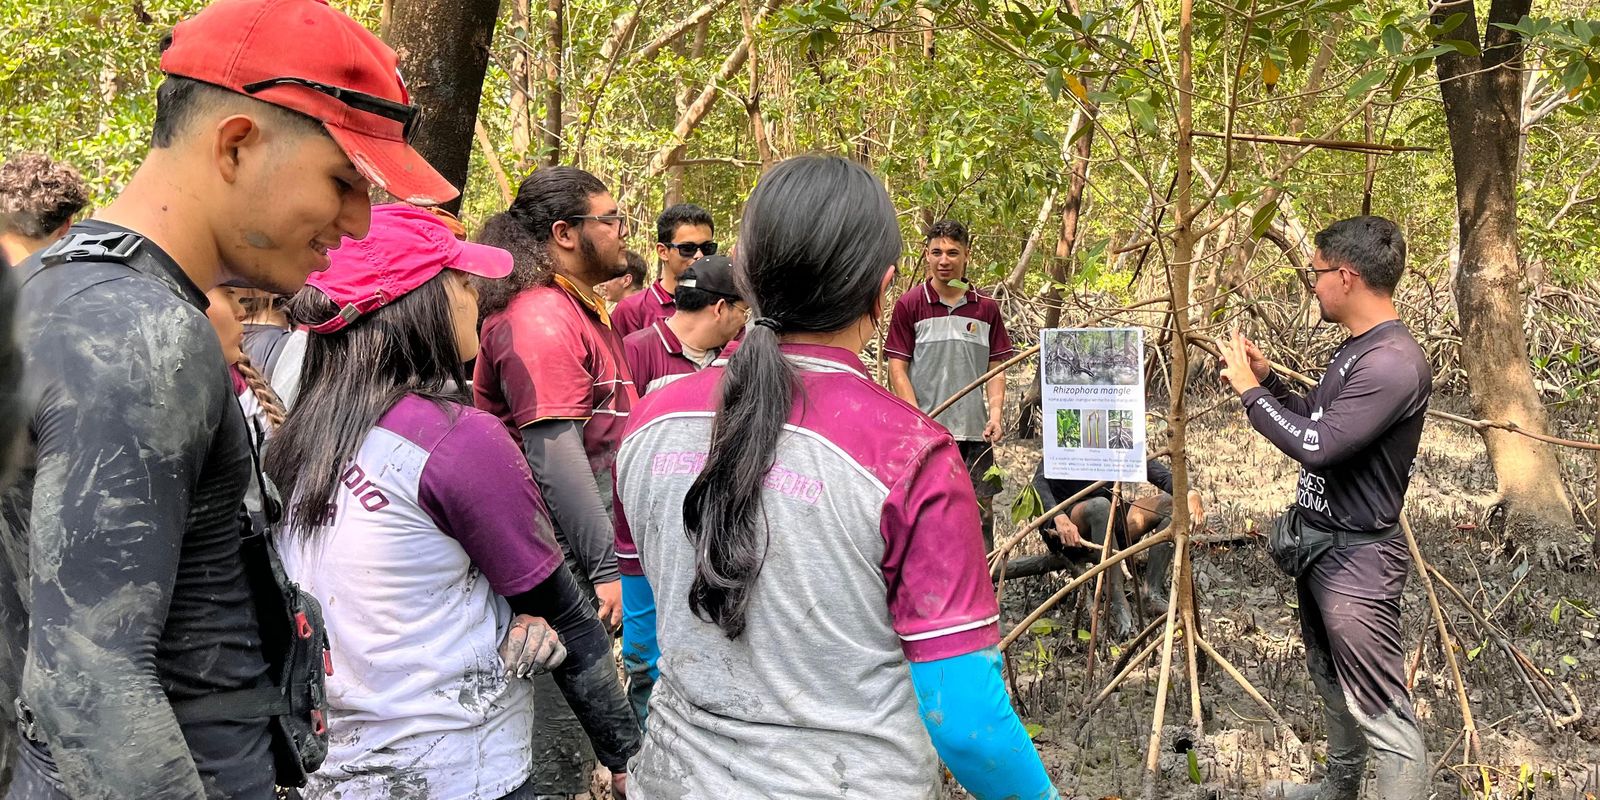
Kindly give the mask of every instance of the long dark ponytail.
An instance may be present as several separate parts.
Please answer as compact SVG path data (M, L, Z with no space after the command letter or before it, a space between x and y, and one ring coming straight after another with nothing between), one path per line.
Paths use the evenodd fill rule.
M688 598L694 614L718 625L729 639L740 637L745 627L751 586L761 572L770 533L761 514L761 487L775 460L778 442L793 406L797 383L795 372L779 348L779 333L828 333L843 330L873 311L884 274L899 258L903 247L895 211L881 182L862 167L839 157L804 156L785 161L763 175L746 204L735 262L736 282L758 319L731 358L719 385L720 395L705 466L687 492L683 508L685 528L696 551L696 572Z

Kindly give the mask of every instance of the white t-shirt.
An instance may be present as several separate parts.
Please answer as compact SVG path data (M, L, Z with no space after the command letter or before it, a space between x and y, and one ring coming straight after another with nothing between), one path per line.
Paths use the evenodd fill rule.
M497 651L513 615L503 597L525 593L546 579L563 561L548 518L521 453L497 418L471 408L408 396L382 417L342 475L327 522L308 539L279 533L286 573L321 602L331 641L333 674L328 678L330 749L325 765L311 777L303 795L311 799L405 797L432 800L495 800L524 784L530 773L532 718L530 682L509 678Z

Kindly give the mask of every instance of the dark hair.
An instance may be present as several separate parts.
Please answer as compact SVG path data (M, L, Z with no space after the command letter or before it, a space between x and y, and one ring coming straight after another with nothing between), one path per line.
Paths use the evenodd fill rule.
M626 250L626 274L633 278L632 285L636 287L643 287L646 283L648 266L642 255L632 250Z
M416 394L447 407L467 400L459 392L468 384L458 351L443 272L418 288L331 334L309 334L298 399L285 421L276 431L263 464L269 476L292 504L286 516L287 531L308 537L323 524L346 467L378 420L406 395ZM290 317L301 322L322 322L338 314L339 307L318 289L308 286L289 301Z
M778 333L831 332L846 328L874 310L883 277L901 256L902 244L896 213L882 183L859 164L837 157L805 156L785 160L763 175L745 206L735 266L736 285L764 323L750 327L720 381L718 406L711 433L707 461L684 498L684 526L696 552L695 573L688 600L695 615L718 625L730 640L744 631L751 587L764 563L767 536L761 509L762 484L775 459L777 443L792 410L798 383L793 369L779 348Z
M924 244L930 243L935 239L943 238L956 242L964 248L970 249L970 235L967 228L961 223L955 220L945 219L933 223L928 229L925 237Z
M556 166L537 169L521 182L516 196L507 210L489 218L480 230L477 241L509 251L513 257L513 272L504 280L472 279L479 293L480 316L485 317L504 309L516 295L529 288L552 283L553 269L547 248L554 223L590 213L590 198L608 192L605 184L592 174L574 167Z
M315 119L292 109L258 100L215 85L179 76L167 76L156 91L156 113L151 135L151 143L153 148L165 148L171 146L179 134L192 122L204 114L227 108L246 109L255 116L272 119L302 133L316 132L327 135L321 123Z
M680 283L673 296L675 310L688 313L696 312L714 305L720 300L732 300L721 295L694 287L685 286Z
M75 216L88 203L88 187L77 171L71 166L37 153L17 153L0 165L0 232L14 232L26 238L37 240L52 235Z
M1328 264L1351 267L1373 290L1392 295L1404 270L1406 255L1406 245L1402 232L1394 222L1379 216L1358 216L1333 223L1317 233L1314 238L1316 248Z
M703 225L715 232L715 227L710 213L700 206L689 203L679 203L668 208L657 218L657 242L668 243L673 241L679 227L687 225Z

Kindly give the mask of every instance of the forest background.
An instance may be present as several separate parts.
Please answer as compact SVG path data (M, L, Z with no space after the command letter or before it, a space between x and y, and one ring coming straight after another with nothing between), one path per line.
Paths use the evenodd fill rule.
M899 210L906 247L898 290L920 279L921 230L936 218L962 219L976 235L971 279L1000 298L1015 338L1031 345L1041 327L1090 323L1149 326L1147 374L1157 405L1150 438L1183 453L1187 396L1216 399L1208 340L1241 325L1287 368L1315 373L1342 337L1319 320L1300 268L1310 266L1315 231L1339 218L1377 212L1398 222L1410 246L1399 306L1435 365L1437 423L1479 440L1468 460L1488 466L1488 488L1461 520L1435 520L1445 531L1483 528L1513 590L1530 569L1591 577L1600 548L1594 534L1600 431L1600 20L1593 0L1446 0L1435 4L1345 0L672 0L334 0L397 47L408 84L426 115L417 146L466 191L456 207L471 227L505 206L522 176L543 163L576 164L605 178L632 221L629 244L648 256L656 213L672 202L693 201L713 211L721 243L733 243L743 202L765 166L786 155L828 151L860 161L883 177ZM0 155L37 149L78 166L100 203L116 194L148 145L160 37L203 0L0 0ZM1033 362L1013 368L1014 398L1038 383ZM1592 725L1584 748L1593 766L1600 725Z

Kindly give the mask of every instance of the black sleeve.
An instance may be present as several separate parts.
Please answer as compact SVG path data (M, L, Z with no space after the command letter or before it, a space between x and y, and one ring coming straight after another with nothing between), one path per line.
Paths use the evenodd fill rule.
M1167 465L1156 459L1148 459L1147 464L1147 482L1153 485L1170 496L1173 492L1173 478L1171 470Z
M1261 386L1269 392L1283 407L1303 416L1309 415L1311 411L1310 404L1307 398L1294 390L1292 386L1275 371L1269 373L1266 379L1261 382Z
M113 281L74 297L73 313L45 321L33 343L30 363L47 371L33 421L37 463L30 521L32 610L22 694L37 718L72 798L206 798L205 790L156 671L156 654L176 578L193 489L226 398L216 337L202 315L145 297L133 281Z
M591 583L598 584L616 581L620 576L616 564L614 530L605 500L591 470L583 444L581 420L543 420L521 428L523 451L560 535Z
M556 630L568 652L566 660L553 673L556 682L589 737L598 761L614 773L626 772L628 760L640 749L640 734L637 720L621 685L611 651L611 637L601 624L568 570L563 565L537 586L525 593L506 599L515 613L542 617Z
M1321 417L1315 420L1290 408L1263 389L1250 389L1243 397L1251 425L1281 451L1312 471L1320 471L1338 464L1359 452L1412 408L1418 389L1413 368L1387 349L1375 349L1356 361L1335 396L1327 400Z

